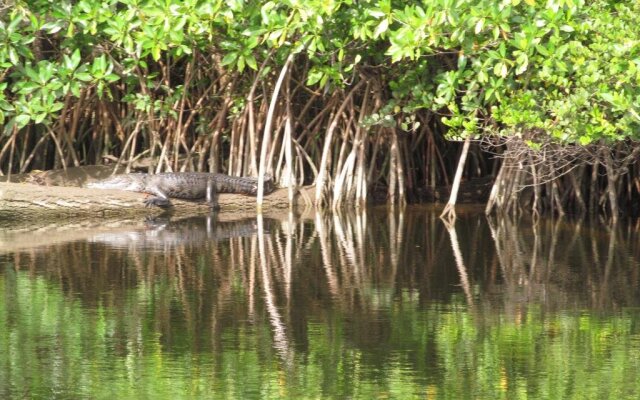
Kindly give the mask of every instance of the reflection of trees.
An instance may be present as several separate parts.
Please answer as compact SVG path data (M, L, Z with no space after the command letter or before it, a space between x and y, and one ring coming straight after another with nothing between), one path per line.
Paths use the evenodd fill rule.
M451 245L454 256L457 269L460 276L460 284L465 294L466 299L468 306L473 306L474 302L467 271L462 254L455 227L455 218L443 218L443 222L447 230L451 243Z
M495 258L500 274L485 280L487 287L486 293L498 292L506 307L511 309L518 304L535 302L550 310L565 308L582 307L601 309L634 304L637 299L638 269L629 267L637 262L637 244L638 234L632 230L623 231L620 224L608 230L579 223L571 223L565 220L542 220L535 224L505 218L490 219L489 224L495 247Z
M488 221L481 215L460 213L454 229L441 223L434 212L417 208L405 213L372 210L367 213L315 213L313 221L301 221L291 213L280 219L256 218L225 223L198 218L149 224L145 229L52 246L45 251L27 250L10 256L16 270L45 274L49 280L61 283L67 297L80 299L83 307L102 316L93 320L95 330L106 319L110 355L144 357L158 350L167 358L187 353L199 356L213 355L212 375L240 368L227 358L235 350L240 362L259 366L275 364L285 375L303 373L314 361L323 363L319 385L329 393L354 394L348 382L360 379L385 381L390 368L413 370L418 386L426 376L458 382L461 362L475 368L480 350L467 346L471 343L496 346L485 360L499 364L504 359L499 346L512 347L511 336L521 339L520 347L534 353L534 339L552 341L544 335L556 335L558 323L574 326L575 321L554 320L548 324L540 323L547 311L590 308L607 309L637 304L639 243L637 229L620 225L612 231L597 230L585 224L571 224L564 221L540 220L537 225L506 219ZM494 332L493 321L506 315L520 326L528 312L538 319L519 331L513 326ZM482 336L486 331L505 343L494 342Z
M58 281L69 296L79 297L87 307L115 310L116 337L120 337L119 353L124 353L136 333L158 331L160 343L168 350L188 350L198 352L224 348L223 341L237 334L239 326L259 330L268 329L274 341L273 347L283 360L291 360L294 346L303 349L308 347L307 324L309 320L332 321L333 306L351 315L361 327L353 332L358 342L365 343L375 339L371 332L386 336L390 330L384 318L370 326L368 318L389 308L396 291L398 271L408 269L418 274L428 262L406 252L415 247L403 239L405 227L404 217L399 214L379 215L346 214L318 215L314 225L298 221L291 214L283 220L258 219L212 224L211 220L196 218L179 221L156 221L141 229L96 234L88 240L61 244L38 250L15 253L13 259L18 270L44 271L51 280ZM368 223L368 218L375 218L375 226Z
M482 216L463 214L454 231L450 231L430 212L413 211L409 214L390 212L316 214L312 224L299 221L291 215L282 220L244 220L217 224L201 218L151 224L144 230L97 235L90 240L49 247L46 251L22 251L13 256L19 269L42 270L61 283L67 292L81 297L87 305L126 307L130 288L144 288L138 295L147 296L168 339L178 304L189 332L199 332L203 326L225 327L225 321L242 320L245 312L253 319L267 318L262 307L269 305L268 315L280 314L278 319L288 325L300 306L321 314L331 303L346 312L364 317L384 311L403 295L425 304L432 301L449 301L451 294L460 293L461 276L468 280L462 288L469 302L474 297L494 303L498 299L507 307L532 302L555 308L578 304L595 307L607 307L633 303L638 281L638 268L628 268L638 258L637 231L619 226L611 231L602 231L580 224L543 220L534 225L503 218L484 223ZM451 239L457 240L457 254L451 251ZM464 260L465 274L460 273L460 260Z
M282 256L282 246L278 246L278 252L274 252L274 248L272 239L274 236L264 234L264 223L262 215L258 215L257 219L258 225L258 245L259 263L262 279L262 285L264 292L264 299L267 311L273 332L274 346L279 355L289 368L292 364L292 356L291 348L287 335L285 323L276 305L275 290L271 282L270 272L273 270L272 265L276 266L279 264L270 264L271 259L267 258L267 244L269 249L269 254L279 254ZM280 257L278 260L283 268L275 268L280 274L281 282L283 282L286 295L289 299L290 279L290 266L285 259L285 257ZM291 241L291 232L287 232L288 241ZM287 250L292 251L291 246L287 246ZM257 248L254 241L253 249ZM280 241L276 240L279 245Z

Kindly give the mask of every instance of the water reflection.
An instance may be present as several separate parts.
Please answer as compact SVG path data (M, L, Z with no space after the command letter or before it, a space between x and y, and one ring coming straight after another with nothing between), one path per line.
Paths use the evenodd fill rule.
M170 251L181 246L192 246L199 247L208 241L217 241L237 237L250 237L258 232L255 218L248 218L229 221L216 221L216 214L204 216L175 219L166 216L145 219L142 226L127 229L102 232L90 235L88 240L97 243L102 243L111 247L145 251L151 250Z
M434 211L416 207L405 212L333 213L301 217L291 213L268 216L212 216L148 221L138 220L37 232L19 230L0 232L0 397L64 397L173 398L316 398L320 397L461 398L605 398L615 394L623 398L640 394L640 320L638 288L638 228L621 224L614 229L562 221L488 220L479 213L463 213L455 226L442 224ZM32 247L23 243L24 235L30 235Z
M631 225L610 227L589 225L581 222L571 223L560 220L545 220L536 225L504 219L499 220L489 219L489 225L495 248L495 254L500 270L498 275L502 280L490 280L484 293L499 292L506 307L519 303L541 303L551 310L572 307L583 307L596 310L612 310L638 305L638 231Z

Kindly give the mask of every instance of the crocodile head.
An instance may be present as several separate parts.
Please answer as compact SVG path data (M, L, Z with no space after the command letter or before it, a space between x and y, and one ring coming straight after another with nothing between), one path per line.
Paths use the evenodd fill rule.
M146 174L122 174L118 175L115 175L106 179L88 183L84 186L87 188L100 189L111 189L131 191L143 191L146 186Z

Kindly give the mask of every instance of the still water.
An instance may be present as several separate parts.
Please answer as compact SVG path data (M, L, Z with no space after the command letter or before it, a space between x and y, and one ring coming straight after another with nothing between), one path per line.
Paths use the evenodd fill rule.
M538 222L488 219L480 212L465 212L453 227L444 226L432 209L410 207L404 213L375 210L360 214L319 214L304 218L288 215L272 217L230 216L117 221L49 227L7 229L0 233L0 398L121 399L346 398L443 399L640 399L640 227L624 223L613 229L603 225L552 220Z

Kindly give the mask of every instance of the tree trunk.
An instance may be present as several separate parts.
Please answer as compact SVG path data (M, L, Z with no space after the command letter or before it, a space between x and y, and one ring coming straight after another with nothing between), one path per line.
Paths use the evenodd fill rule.
M268 169L268 162L270 165L270 160L267 160L267 149L270 144L271 146L271 128L276 105L279 92L287 72L289 66L293 60L295 54L291 53L288 57L281 71L278 79L275 85L270 104L265 125L259 164L258 182L257 205L258 210L262 210L264 191L264 176Z
M460 157L449 200L442 213L440 217L451 222L456 219L455 206L464 168L470 145L470 137L467 137L464 143L462 151Z
M617 172L613 169L613 162L610 151L608 149L603 151L605 154L605 164L607 183L607 193L609 200L611 215L611 220L614 224L618 221L619 210L617 196L616 184L619 176Z

